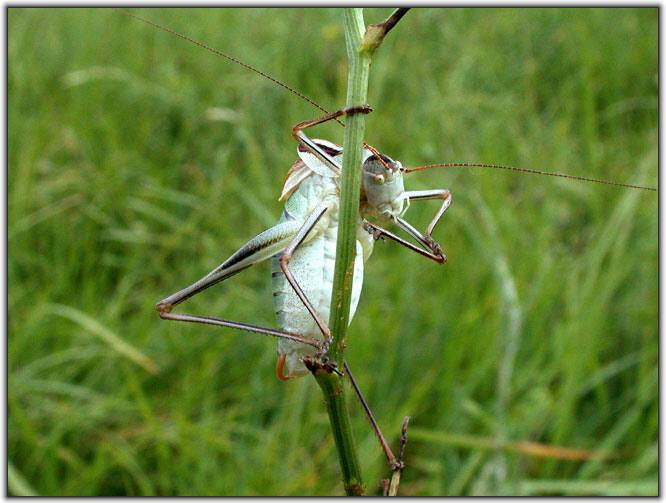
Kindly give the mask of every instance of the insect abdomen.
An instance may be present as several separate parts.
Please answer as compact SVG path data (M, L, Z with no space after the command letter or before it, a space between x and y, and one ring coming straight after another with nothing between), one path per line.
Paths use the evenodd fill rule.
M332 203L325 215L307 239L294 252L288 266L294 277L312 305L327 324L329 320L335 262L338 221L337 194L331 198L331 190L338 190L332 179L314 175L304 181L287 202L281 220L305 220L316 203L330 198ZM278 257L272 258L272 280L273 302L278 324L282 330L315 338L322 339L322 333L311 315L296 294L281 270ZM307 374L307 369L298 359L315 352L314 348L280 338L278 345L278 352L286 355L285 373L290 376ZM365 233L358 237L369 237L362 244L357 239L352 296L350 310L350 321L354 314L359 301L363 280L363 261L369 255L372 245L372 239Z

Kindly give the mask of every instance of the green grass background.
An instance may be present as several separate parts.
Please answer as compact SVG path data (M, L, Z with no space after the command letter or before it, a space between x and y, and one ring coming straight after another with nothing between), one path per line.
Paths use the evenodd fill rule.
M8 417L9 490L12 494L73 495L342 495L338 464L319 388L310 377L283 384L274 377L275 341L235 331L159 321L154 302L196 280L279 217L281 182L296 156L290 126L319 112L270 82L154 28L109 9L9 9L9 82L8 219L9 252ZM527 175L459 169L409 175L408 188L450 188L454 200L436 233L450 261L441 267L390 243L378 243L369 263L358 313L350 328L347 357L390 441L395 445L403 415L413 416L401 493L405 495L518 494L656 495L658 488L658 211L656 194ZM372 62L366 141L407 165L452 161L492 162L656 186L658 175L658 10L654 9L414 9L392 32ZM258 66L333 110L345 103L346 59L339 9L221 9L217 10L138 10L140 14ZM187 311L274 326L268 266L264 263L190 301ZM388 471L378 445L356 402L350 408L365 480L371 493ZM570 461L492 447L502 442L526 441L615 454L614 459ZM409 208L409 221L425 226L437 203L420 203ZM326 124L314 135L342 142L342 129ZM366 9L366 22L379 22L390 10Z

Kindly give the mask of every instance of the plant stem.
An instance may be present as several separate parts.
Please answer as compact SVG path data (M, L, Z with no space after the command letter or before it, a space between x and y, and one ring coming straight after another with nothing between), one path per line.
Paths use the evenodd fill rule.
M360 170L365 126L365 115L361 113L347 115L343 147L344 151L341 179L339 219L336 249L336 257L329 325L334 340L329 353L332 360L342 359L349 320L356 245L356 234L359 222L359 211L362 170ZM385 21L373 26L379 33L370 34L366 32L363 16L363 8L349 8L344 10L345 37L349 66L346 108L367 104L367 99L370 63L372 55L382 42L384 37L404 15L408 9L398 9ZM372 38L372 44L367 41L368 37Z
M350 320L350 310L356 248L356 235L359 224L359 209L362 174L361 163L365 124L364 113L347 114L345 124L343 164L340 179L340 199L335 268L329 322L333 341L328 354L330 360L342 367L347 328ZM330 422L339 457L346 495L363 495L365 488L362 479L347 407L342 377L323 367L309 366L324 394ZM377 26L370 45L364 43L364 36L367 36L361 8L348 8L343 11L346 44L349 68L346 108L358 107L367 103L369 72L372 54L381 43L385 35L404 15L407 9L397 9L389 19ZM399 472L392 484L393 492L398 492Z
M361 159L365 125L365 115L359 113L347 116L343 148L344 153L341 180L339 218L330 324L331 332L334 340L330 352L330 356L333 361L342 356L349 319L356 243L356 234L358 226L361 179ZM366 104L367 98L369 72L371 57L368 53L360 54L359 49L365 30L361 8L344 9L345 36L349 66L346 108Z
M332 431L337 449L342 473L344 488L347 495L352 496L362 496L366 490L363 483L354 439L346 403L344 389L342 380L338 375L330 373L322 369L316 369L314 375L324 395Z
M330 318L329 323L333 340L329 355L332 361L342 361L346 331L348 327L356 246L356 231L358 226L361 177L360 167L365 124L364 114L353 114L347 117L343 147L344 153L341 177L339 225L336 248L336 257ZM342 379L336 374L320 369L313 373L324 394L331 426L339 457L346 495L362 495L365 489L362 479L347 407ZM360 55L359 49L365 29L362 12L359 8L344 9L345 38L349 63L348 85L346 107L366 104L370 61L370 54Z

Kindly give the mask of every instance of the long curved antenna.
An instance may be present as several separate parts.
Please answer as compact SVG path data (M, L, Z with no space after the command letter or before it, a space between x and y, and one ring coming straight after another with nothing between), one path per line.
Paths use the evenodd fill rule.
M284 82L242 61L235 57L218 50L167 27L137 15L125 9L115 9L120 13L149 25L160 30L180 38L257 74L288 91L326 114L330 114L328 110L315 101ZM656 192L656 188L590 178L564 174L496 164L474 163L447 163L443 164L435 164L412 168L402 168L403 173L414 172L432 168L471 167L498 169L530 174L536 174L613 186ZM336 118L337 123L344 127L344 123Z
M541 171L532 169L515 167L506 165L479 163L452 163L434 164L410 168L402 168L403 173L408 173L426 170L432 168L472 167L494 169L511 171L530 174L534 174L555 177L600 184L641 190L657 192L657 188L604 180L559 173L553 172Z
M169 28L137 15L125 9L115 9L120 13L149 25L160 30L180 38L190 43L206 50L218 56L226 59L240 66L257 74L288 91L328 115L329 111L315 101L284 82L242 61L235 57L218 50ZM334 120L344 127L344 123L336 119Z

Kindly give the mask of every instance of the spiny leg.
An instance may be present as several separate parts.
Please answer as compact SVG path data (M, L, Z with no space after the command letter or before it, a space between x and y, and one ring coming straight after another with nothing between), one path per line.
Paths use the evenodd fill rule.
M321 354L325 359L331 340L330 330L327 324L313 306L294 277L288 266L294 252L303 242L327 210L327 205L321 204L314 209L305 222L279 257L279 265L287 280L320 329L324 338L321 347Z
M405 197L412 201L418 201L438 199L442 199L442 204L428 226L423 236L427 242L432 240L431 236L435 227L446 210L450 207L452 200L452 195L450 191L446 189L433 189L431 190L409 191L405 192Z
M415 245L411 243L391 232L377 225L366 220L363 221L363 228L372 234L374 239L377 240L383 237L386 237L409 249L438 263L444 263L446 260L446 256L441 251L438 253Z
M261 233L243 246L222 264L198 281L158 302L156 308L161 319L197 323L227 327L290 340L302 343L320 349L321 342L313 338L287 332L246 323L232 321L213 317L185 314L171 313L174 307L212 286L229 278L255 264L264 261L283 249L297 232L300 224L296 222L286 222L277 225Z
M387 230L377 225L367 221L363 223L365 229L372 233L374 238L378 239L384 236L395 241L409 249L418 253L439 263L446 263L446 257L442 250L440 245L431 237L435 227L444 213L450 206L452 199L451 193L446 189L432 189L434 190L413 191L405 192L405 197L410 201L415 201L437 199L442 199L442 204L423 234L419 231L406 220L398 216L394 218L394 222L402 229L418 241L422 247L418 247Z
M388 493L392 488L394 496L397 492L397 484L399 484L400 472L405 468L404 459L404 453L406 442L406 432L410 417L406 416L402 426L400 442L400 448L398 457L395 456L382 433L380 428L370 408L355 379L347 362L344 362L344 369L361 404L365 414L371 425L374 432L387 459L389 466L393 473L391 482L386 481L385 492Z
M159 312L161 318L168 320L189 322L206 324L220 326L242 330L260 334L299 342L319 349L321 345L319 341L313 338L283 331L259 326L251 324L226 320L218 318L194 315L165 312Z
M344 369L361 404L365 414L371 425L374 432L377 437L391 469L394 469L398 459L396 458L382 433L380 428L369 406L356 381L347 362L344 362Z

